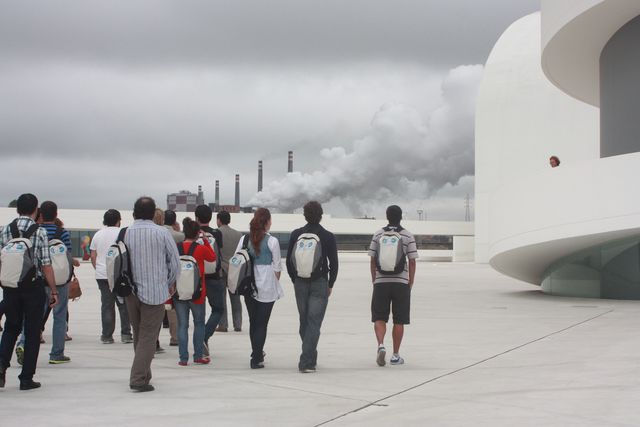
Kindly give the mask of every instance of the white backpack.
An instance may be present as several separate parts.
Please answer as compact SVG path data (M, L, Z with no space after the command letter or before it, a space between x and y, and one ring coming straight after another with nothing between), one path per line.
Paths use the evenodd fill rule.
M301 278L309 278L316 277L320 271L322 259L322 247L320 239L318 235L314 233L305 233L300 235L296 241L291 260L295 268L297 276Z
M212 275L220 272L221 266L221 256L220 247L219 243L214 235L209 232L205 231L203 233L203 237L207 239L213 250L216 256L216 260L212 262L204 261L205 275Z
M33 282L36 275L36 270L33 245L31 238L40 226L33 224L24 232L20 232L17 225L17 221L13 221L9 226L12 237L0 250L0 285L9 288L16 288L21 285Z
M73 274L73 262L71 254L62 240L62 236L63 228L57 227L53 238L49 240L49 252L56 285L59 286L63 285L69 282Z
M248 240L249 236L245 235L243 239L243 244L241 249L229 260L229 264L227 276L227 285L229 290L232 294L250 296L257 294L253 269L253 258L248 250Z
M180 257L180 274L176 284L176 294L178 299L184 301L194 300L200 298L202 291L202 287L200 270L197 262L193 255L198 244L197 242L192 242L187 253L184 252L184 248L182 243L178 243L177 246Z
M399 227L395 228L385 227L381 236L378 242L378 246L376 256L376 264L378 271L384 274L398 274L404 271L406 260L402 239L400 232L403 229Z

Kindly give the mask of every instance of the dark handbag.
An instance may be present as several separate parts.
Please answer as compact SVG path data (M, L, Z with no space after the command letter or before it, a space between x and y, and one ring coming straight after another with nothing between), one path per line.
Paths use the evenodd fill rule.
M69 286L68 291L68 299L70 300L74 300L78 299L82 296L82 292L79 281L75 275L76 274L74 274L71 279L68 286Z

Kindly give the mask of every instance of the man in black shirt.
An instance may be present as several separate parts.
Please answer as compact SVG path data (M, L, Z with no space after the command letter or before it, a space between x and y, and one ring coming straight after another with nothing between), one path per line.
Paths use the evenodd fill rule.
M221 256L220 251L223 246L222 235L219 230L211 228L209 224L212 218L212 211L210 207L206 205L200 205L196 207L195 214L196 220L204 234L212 236L215 241L212 245L216 254L216 260L212 263L205 263L205 276L206 294L208 302L211 308L211 313L205 325L204 350L204 358L210 357L209 352L208 340L214 334L224 310L224 302L226 290L226 285L220 275Z
M305 373L315 372L317 360L317 346L320 335L320 330L330 295L338 274L338 260L335 236L320 225L323 212L321 205L316 201L310 201L304 207L304 215L307 223L304 227L294 230L291 234L289 243L286 263L289 276L294 284L296 299L300 321L299 333L302 340L302 351L299 363L299 371Z

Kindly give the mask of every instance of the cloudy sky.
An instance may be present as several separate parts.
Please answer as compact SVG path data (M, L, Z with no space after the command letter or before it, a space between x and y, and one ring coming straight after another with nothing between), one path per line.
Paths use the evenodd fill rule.
M464 195L473 193L473 102L486 58L498 37L511 22L538 9L539 0L254 0L246 1L182 0L4 1L0 18L0 163L4 178L0 190L0 205L5 206L21 192L33 192L66 208L130 208L138 195L151 195L164 207L167 193L203 185L206 201L213 202L214 180L221 180L221 203L233 203L234 174L241 174L241 203L260 203L288 211L311 196L327 203L327 211L337 216L380 215L391 200L405 207L409 217L417 217L416 209L426 209L429 219L464 219ZM258 159L264 161L265 192L256 195ZM296 174L286 176L287 150L294 150Z

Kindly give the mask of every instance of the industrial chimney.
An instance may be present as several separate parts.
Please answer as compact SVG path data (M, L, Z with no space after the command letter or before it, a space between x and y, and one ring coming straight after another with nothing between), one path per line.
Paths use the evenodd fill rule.
M235 206L238 207L240 206L240 176L241 175L237 174L235 176Z
M217 209L219 209L220 203L219 195L220 197L219 190L219 180L216 180L215 183L215 204Z
M288 173L294 172L293 171L293 151L289 151L288 154Z
M263 162L260 160L258 163L258 192L262 191L263 185Z
M198 185L198 191L196 201L197 204L200 205L204 204L204 197L201 185Z

